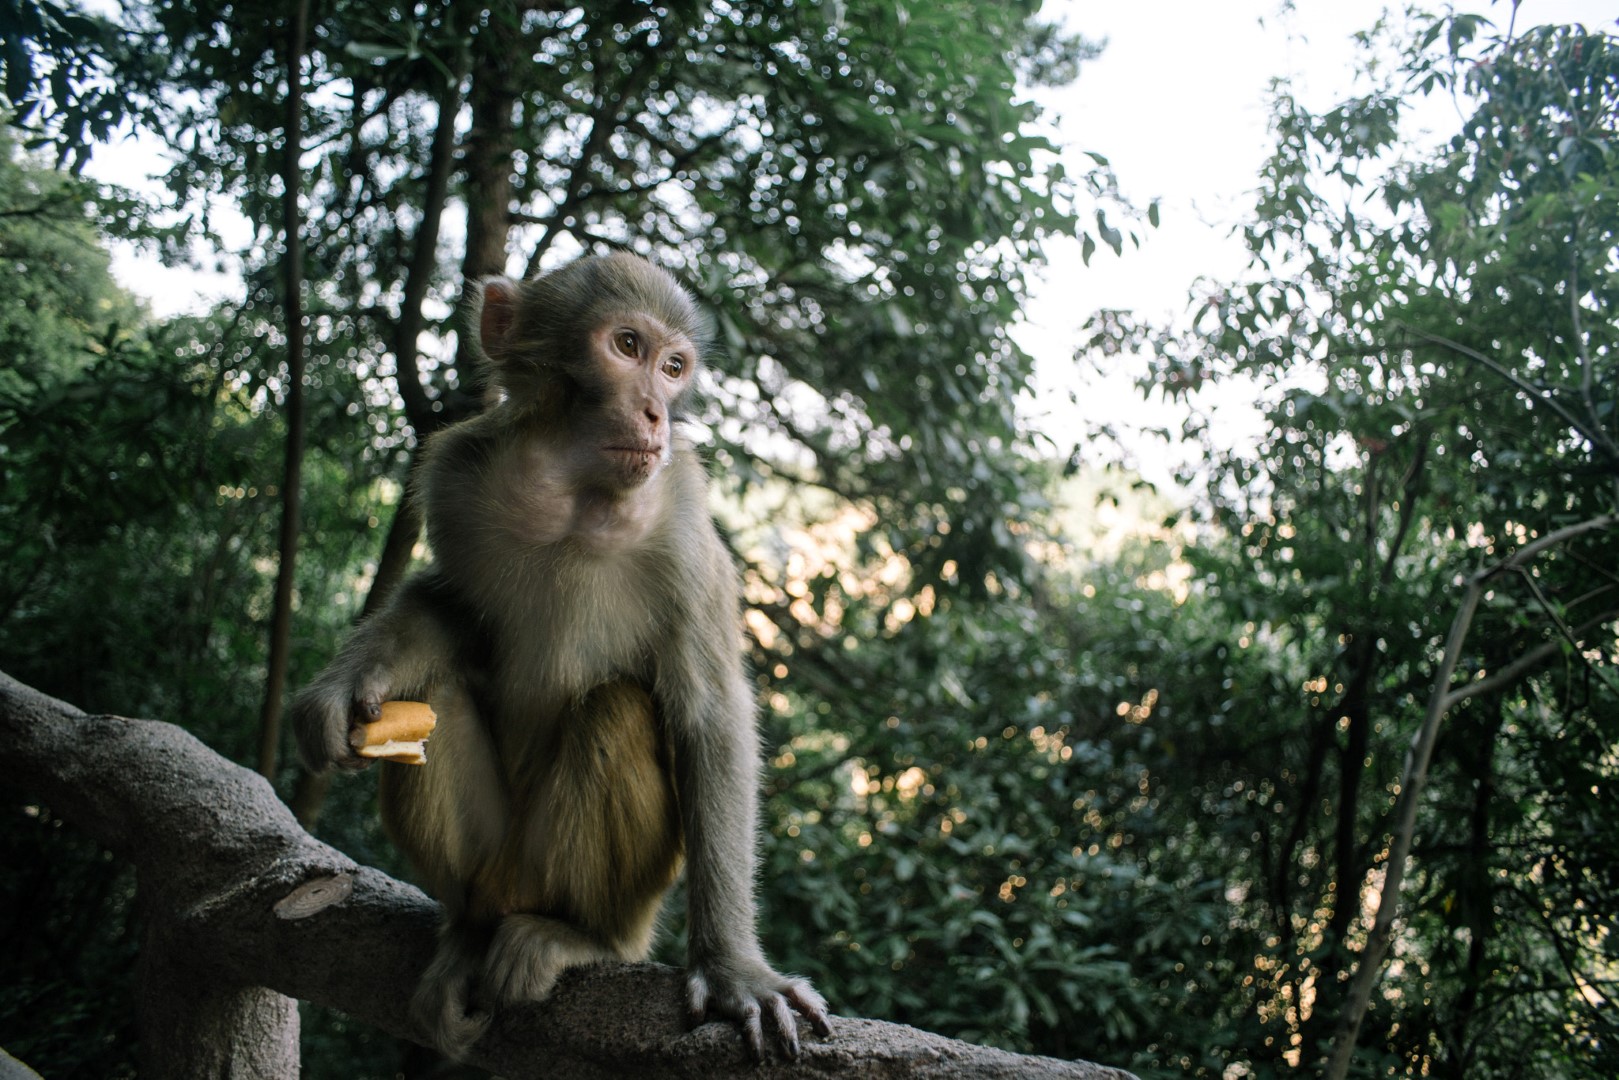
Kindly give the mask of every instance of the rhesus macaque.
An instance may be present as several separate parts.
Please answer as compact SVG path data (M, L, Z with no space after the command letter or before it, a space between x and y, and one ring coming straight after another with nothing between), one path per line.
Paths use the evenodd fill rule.
M765 1014L784 1052L798 1054L795 1009L822 1035L831 1033L825 1002L806 981L773 971L756 940L754 883L759 751L752 695L741 657L738 575L707 511L703 467L670 430L699 362L705 331L694 301L667 273L632 255L584 258L537 280L485 280L475 324L501 398L490 410L436 434L427 446L422 490L433 563L406 581L389 605L359 626L333 663L296 699L292 719L309 766L362 767L349 738L355 726L376 719L385 699L423 699L440 717L423 766L382 765L383 821L446 909L440 944L413 1001L441 1048L458 1057L483 1033L494 1007L547 996L563 968L605 960L640 960L648 955L662 898L685 862L689 893L687 1001L694 1023L706 1016L739 1020L754 1055L763 1056Z

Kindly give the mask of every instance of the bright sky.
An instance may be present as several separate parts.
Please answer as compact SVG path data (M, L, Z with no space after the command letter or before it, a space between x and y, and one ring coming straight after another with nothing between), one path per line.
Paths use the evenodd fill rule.
M1111 160L1125 197L1143 207L1154 198L1161 199L1161 226L1148 232L1144 246L1117 259L1104 247L1083 267L1077 242L1058 240L1050 245L1051 266L1029 306L1018 340L1039 360L1044 390L1039 405L1064 454L1087 420L1150 422L1160 407L1142 403L1125 377L1101 381L1074 366L1072 352L1078 329L1093 310L1117 306L1156 316L1180 314L1197 277L1231 278L1243 267L1243 251L1230 232L1246 212L1259 167L1268 152L1267 95L1271 79L1282 76L1308 105L1325 108L1350 91L1355 52L1350 35L1373 26L1386 6L1384 0L1299 0L1287 11L1281 0L1048 0L1041 13L1108 45L1100 58L1084 66L1074 86L1041 96L1055 118L1074 172L1086 167L1080 151L1094 150ZM121 251L113 267L128 288L149 298L158 315L202 309L234 288L231 277L162 268ZM1613 0L1523 0L1517 25L1566 21L1615 27ZM97 175L121 179L160 168L157 159L127 145L98 155ZM1483 13L1504 28L1512 13L1508 0L1462 0L1457 7ZM1235 439L1252 426L1250 411L1236 399L1219 406ZM1431 110L1417 125L1434 130L1453 118ZM1168 469L1142 463L1151 480L1164 480ZM1081 397L1077 408L1067 403L1070 386Z

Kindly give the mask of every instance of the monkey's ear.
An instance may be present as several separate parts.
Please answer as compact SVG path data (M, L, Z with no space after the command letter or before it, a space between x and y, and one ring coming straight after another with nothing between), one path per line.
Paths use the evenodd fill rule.
M506 277L491 277L481 281L481 299L479 315L479 342L485 354L498 362L506 352L515 320L518 303L519 284Z

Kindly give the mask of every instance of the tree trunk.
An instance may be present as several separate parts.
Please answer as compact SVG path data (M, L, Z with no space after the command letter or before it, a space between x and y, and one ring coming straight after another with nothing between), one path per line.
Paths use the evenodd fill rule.
M462 387L478 399L483 396L484 377L468 333L472 316L472 285L486 277L506 273L514 196L515 111L518 99L515 68L524 61L525 40L504 24L509 18L513 26L521 24L516 12L498 4L490 13L488 25L480 29L473 42L475 80L469 93L471 124L464 143L464 200L466 207L466 247L462 267L463 292L458 307L456 368Z
M457 51L455 68L447 78L437 100L437 118L429 156L421 221L412 240L411 253L404 279L400 312L392 330L398 384L406 414L420 442L445 422L442 404L436 410L428 398L420 374L418 340L424 324L422 306L438 267L437 250L443 216L456 159L456 125L461 112L463 83L469 58L465 46Z
M282 487L282 515L278 543L278 563L264 699L260 718L259 773L272 779L276 773L281 727L281 714L290 647L291 610L301 512L301 473L304 448L304 397L305 339L302 298L303 274L302 218L299 203L301 180L302 63L310 0L299 0L293 10L288 28L286 112L283 161L284 305L287 341L286 440Z

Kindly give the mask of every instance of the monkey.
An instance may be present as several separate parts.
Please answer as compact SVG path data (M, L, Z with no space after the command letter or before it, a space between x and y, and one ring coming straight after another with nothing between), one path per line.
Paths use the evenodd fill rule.
M760 746L741 644L739 575L706 507L706 475L693 446L673 433L708 341L707 325L693 297L669 274L635 255L590 255L522 283L498 276L478 284L469 326L496 390L492 406L433 435L425 445L420 487L432 559L357 629L292 705L292 723L306 766L357 769L366 764L349 742L355 726L376 719L385 699L426 700L440 717L423 767L383 762L379 785L383 824L444 908L437 949L413 997L413 1014L447 1055L462 1058L502 1006L545 998L567 967L648 956L663 898L683 868L689 892L685 1003L693 1025L711 1017L736 1020L755 1059L765 1056L765 1016L783 1053L800 1054L795 1011L822 1037L832 1034L827 1004L807 980L774 971L758 942L754 890Z

